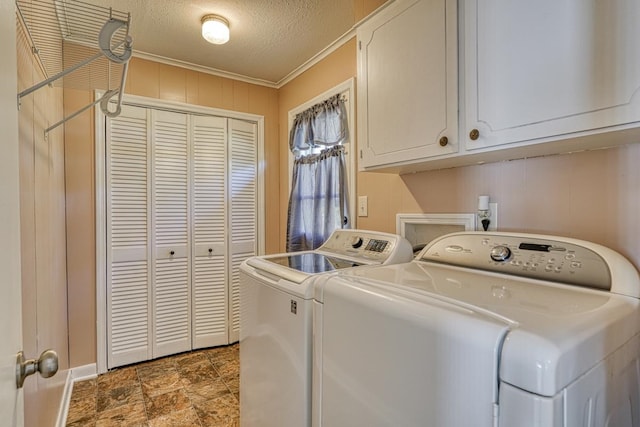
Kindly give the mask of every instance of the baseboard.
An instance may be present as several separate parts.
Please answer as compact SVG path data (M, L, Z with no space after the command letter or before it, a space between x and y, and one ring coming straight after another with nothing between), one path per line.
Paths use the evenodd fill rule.
M66 424L67 417L74 384L76 382L92 379L97 377L97 372L96 363L85 365L68 370L63 393L57 418L56 427L64 427Z
M66 423L67 416L72 392L73 388L72 371L68 369L66 378L62 397L59 410L56 422L56 427L64 427Z
M92 379L97 377L97 367L95 363L89 364L73 368L72 371L73 382L77 382Z

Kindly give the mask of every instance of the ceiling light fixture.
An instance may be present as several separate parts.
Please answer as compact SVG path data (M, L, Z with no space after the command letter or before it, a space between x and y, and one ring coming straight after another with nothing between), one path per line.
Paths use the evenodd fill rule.
M203 15L202 22L202 35L204 39L213 44L223 44L229 41L229 24L226 19L218 15Z

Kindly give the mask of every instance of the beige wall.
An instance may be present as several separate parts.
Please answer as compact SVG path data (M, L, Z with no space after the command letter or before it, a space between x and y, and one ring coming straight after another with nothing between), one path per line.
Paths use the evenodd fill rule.
M640 223L640 172L637 165L640 161L640 144L630 144L622 147L570 154L486 164L399 176L367 173L360 173L358 195L369 195L369 217L360 221L360 227L395 232L395 214L401 212L453 213L458 212L476 212L478 195L487 193L498 206L498 230L541 233L567 236L597 242L618 251L629 258L636 266L640 268Z
M38 358L41 352L50 348L55 350L59 357L59 373L47 381L36 374L27 379L24 385L25 407L25 426L54 425L56 419L69 366L67 316L66 259L64 177L64 142L62 128L53 129L45 138L45 129L62 118L62 89L45 87L22 98L19 113L19 143L21 246L23 349L27 358ZM28 88L44 79L35 64L31 51L21 30L17 33L18 81L18 91Z
M94 175L94 129L93 112L88 111L65 124L67 191L67 219L69 270L68 282L69 294L69 341L71 366L79 366L96 362L95 216L103 213L95 212ZM274 89L219 77L158 63L134 58L130 63L126 87L127 94L249 113L264 116L265 129L264 152L265 190L266 252L275 252L278 248L279 230L279 157L277 112L278 108L278 91ZM66 89L64 93L64 107L68 114L90 103L93 95L89 92Z

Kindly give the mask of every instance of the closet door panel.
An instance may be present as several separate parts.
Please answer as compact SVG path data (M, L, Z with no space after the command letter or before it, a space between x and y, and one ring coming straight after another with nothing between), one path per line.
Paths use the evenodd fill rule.
M153 191L153 234L154 257L152 290L153 288L153 326L154 358L191 349L191 300L189 254L190 250L189 233L190 223L189 219L188 162L189 145L188 140L188 116L184 114L153 110L152 114L153 128L153 171L152 175Z
M107 343L108 352L107 363L109 368L149 359L151 355L150 336L149 284L150 271L148 239L150 226L148 218L150 190L147 183L148 163L148 131L147 110L123 105L122 113L116 118L107 120L107 163L106 167L107 195Z
M228 344L227 320L228 315L227 260L226 229L225 225L226 211L225 205L226 193L226 154L227 120L223 118L213 117L194 116L192 138L192 181L193 203L192 229L193 243L193 275L192 279L193 299L193 348L198 348Z
M230 181L229 188L230 192L229 203L230 207L229 220L231 233L230 256L231 270L229 311L230 309L229 327L230 343L239 340L239 310L240 306L239 289L239 265L246 259L257 254L257 124L229 118L229 152Z

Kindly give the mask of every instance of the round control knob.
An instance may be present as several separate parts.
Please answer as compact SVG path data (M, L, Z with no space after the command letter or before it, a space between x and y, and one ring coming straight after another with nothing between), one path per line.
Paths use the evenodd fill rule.
M493 261L501 262L505 261L509 259L511 255L511 251L508 247L500 245L493 248L492 249L490 253L490 256Z
M363 242L363 240L362 238L358 236L355 236L351 238L350 243L353 248L356 249L362 246Z

